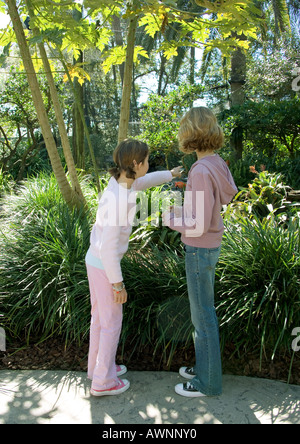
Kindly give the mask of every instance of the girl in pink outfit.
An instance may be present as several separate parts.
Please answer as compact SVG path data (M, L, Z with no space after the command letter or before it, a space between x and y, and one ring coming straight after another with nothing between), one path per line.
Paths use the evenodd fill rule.
M130 385L129 381L118 378L127 371L126 366L117 366L115 360L122 324L122 306L127 300L127 294L122 274L120 262L127 250L136 208L136 192L171 181L173 177L180 176L180 166L170 171L162 171L146 174L149 167L148 161L149 153L147 144L131 139L127 139L119 144L114 152L114 160L116 167L110 170L111 178L106 189L100 199L95 223L90 236L90 247L86 256L86 263L91 299L91 313L90 344L88 360L88 376L92 381L91 394L95 396L114 395L126 391Z

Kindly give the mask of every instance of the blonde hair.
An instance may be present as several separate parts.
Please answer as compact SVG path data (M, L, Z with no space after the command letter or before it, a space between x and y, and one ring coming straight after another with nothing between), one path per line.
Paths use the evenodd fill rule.
M136 174L134 170L134 159L138 164L144 162L149 153L148 147L146 143L136 140L132 139L126 139L118 144L113 154L113 159L116 165L116 166L109 169L109 173L117 180L118 180L122 171L126 171L126 177L134 179Z
M222 129L218 124L217 119L211 110L205 107L196 107L188 111L182 119L180 125L178 136L180 150L185 153L191 153L195 151L211 151L220 149L224 142L224 135Z

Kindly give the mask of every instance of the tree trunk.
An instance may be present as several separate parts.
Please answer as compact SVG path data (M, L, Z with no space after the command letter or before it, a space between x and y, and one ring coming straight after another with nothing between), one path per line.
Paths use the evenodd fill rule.
M69 174L72 187L74 192L76 193L83 204L86 204L85 199L80 186L78 178L74 161L71 150L63 116L60 103L59 98L55 84L52 74L51 69L47 55L43 44L42 43L38 45L45 72L49 86L51 98L53 105L55 113L62 145L65 158L68 169ZM32 1L28 0L26 2L28 9L30 18L34 18L34 13L31 2ZM32 31L35 36L39 31L33 28Z
M130 104L132 85L133 66L133 62L135 43L135 37L138 21L137 15L130 18L130 20L127 41L126 59L125 64L124 77L122 95L121 110L120 115L119 128L118 141L120 142L126 139L128 132L128 128L130 113Z
M72 127L73 131L72 136L73 152L74 158L77 168L84 169L85 167L84 130L84 126L81 118L79 106L84 110L84 86L79 83L77 77L75 77L73 83L73 87L76 92L76 95L80 103L80 106L76 99L73 104L73 111L72 115L73 121ZM73 10L73 18L79 23L82 18L82 6L81 11L77 10ZM80 50L80 54L78 58L73 60L74 65L77 63L82 64L84 60L83 59L83 51Z
M158 86L157 93L158 95L162 95L163 85L163 77L165 73L165 68L167 60L165 56L161 52L161 60L159 73Z
M83 203L85 203L85 199L80 186L76 170L76 168L69 141L61 108L57 91L51 71L51 68L43 44L39 44L39 49L42 60L49 85L50 89L51 97L55 113L62 145L65 158L68 169L69 174L71 183L73 190L79 197Z
M232 55L231 62L231 77L230 81L231 87L231 106L242 105L245 101L245 96L244 87L246 75L246 59L245 55L240 48L237 48ZM243 150L243 128L238 127L233 130L231 141L231 144L234 150L237 159L241 159ZM242 35L240 36L234 35L237 39L247 39Z
M32 61L26 39L21 21L18 12L16 4L16 0L7 0L8 10L11 19L23 62L32 96L33 101L36 111L48 154L49 156L53 171L57 180L58 185L64 199L71 208L75 206L80 207L82 203L77 194L72 189L66 177L57 149L56 145L43 101L37 78Z
M189 78L189 82L192 86L193 85L195 84L195 63L196 65L195 56L195 47L191 47L190 50L190 63Z
M88 127L87 126L84 115L84 111L79 98L77 94L77 92L74 88L72 80L69 73L68 68L65 62L64 63L64 58L62 53L60 50L60 60L62 64L71 86L74 94L74 98L76 102L77 106L81 119L84 130L84 132L86 136L89 149L91 158L93 164L95 176L95 179L98 192L100 192L99 172L91 140Z
M230 81L231 87L231 106L238 105L242 105L245 100L245 95L244 88L246 73L246 60L245 55L239 48L232 54L231 65L231 77Z
M123 39L122 35L121 24L119 16L115 15L113 17L112 26L114 34L115 40L116 45L121 46L123 46ZM122 86L123 86L124 78L124 72L125 64L123 63L119 65L119 70L121 81Z
M77 168L83 169L85 168L84 143L84 128L81 117L80 112L77 101L74 101L73 105L72 120L72 138L73 152L75 161ZM80 101L80 105L84 109L83 102L84 104L84 92L83 85L80 85L77 78L75 77L73 82L73 86L79 101ZM81 59L79 58L77 62Z

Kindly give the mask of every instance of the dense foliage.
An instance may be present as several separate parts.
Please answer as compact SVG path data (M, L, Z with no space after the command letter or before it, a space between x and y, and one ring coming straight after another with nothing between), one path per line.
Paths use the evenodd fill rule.
M1 252L0 263L1 307L2 323L10 338L20 338L27 341L41 341L52 336L59 336L70 342L81 342L88 337L90 315L89 292L84 260L89 241L89 235L97 204L97 193L87 180L82 179L81 183L89 202L90 211L84 214L77 211L70 212L57 189L53 176L42 175L26 182L17 192L2 199L0 248ZM243 354L254 350L265 354L270 358L284 353L292 355L290 347L292 327L300 324L299 290L300 262L299 214L296 209L290 209L289 218L282 224L282 218L269 211L268 216L259 217L254 206L251 220L240 212L237 218L237 202L233 202L224 214L226 228L221 256L217 271L216 294L216 306L220 321L221 339L223 347L228 342L234 344L236 353ZM165 360L171 362L174 349L188 347L192 342L192 327L190 319L185 273L184 254L179 237L165 227L144 224L133 231L128 254L123 259L122 266L129 295L125 310L121 344L131 344L132 351L140 349L144 344L151 344L154 351L165 349ZM268 190L274 197L278 197L278 185L273 176L264 173L268 180ZM102 186L108 181L103 177Z
M258 152L267 157L276 158L289 157L294 158L300 155L300 98L294 98L294 99L266 102L255 103L250 101L222 113L221 120L224 124L224 128L227 134L231 134L234 128L239 127L243 132L245 143L244 151L249 151Z

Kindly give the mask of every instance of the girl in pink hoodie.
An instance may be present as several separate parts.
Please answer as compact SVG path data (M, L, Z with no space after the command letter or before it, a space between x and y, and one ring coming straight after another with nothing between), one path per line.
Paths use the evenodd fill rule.
M127 300L127 294L122 274L120 261L127 250L136 208L136 192L171 181L173 177L179 176L181 167L175 168L171 171L162 171L146 174L149 168L148 161L149 154L147 144L136 140L127 139L119 144L114 152L114 160L116 167L109 170L112 176L99 202L96 219L90 238L90 247L86 256L86 264L90 290L92 308L91 313L90 342L88 361L88 376L92 381L91 394L95 396L114 395L124 392L129 388L130 384L126 379L122 380L118 378L127 371L125 366L116 365L115 358L122 325L122 306Z
M181 233L186 253L186 273L192 320L195 330L195 347L196 363L193 368L183 367L178 372L190 382L176 385L175 390L178 394L188 397L209 396L221 395L222 390L222 373L218 322L214 305L214 288L215 270L218 260L224 227L221 215L222 205L228 204L238 191L227 165L216 152L223 145L224 137L221 129L214 114L207 107L198 107L190 110L183 118L180 125L179 136L180 150L186 153L196 152L197 160L190 169L186 188L183 207L173 207L163 215L164 224Z

